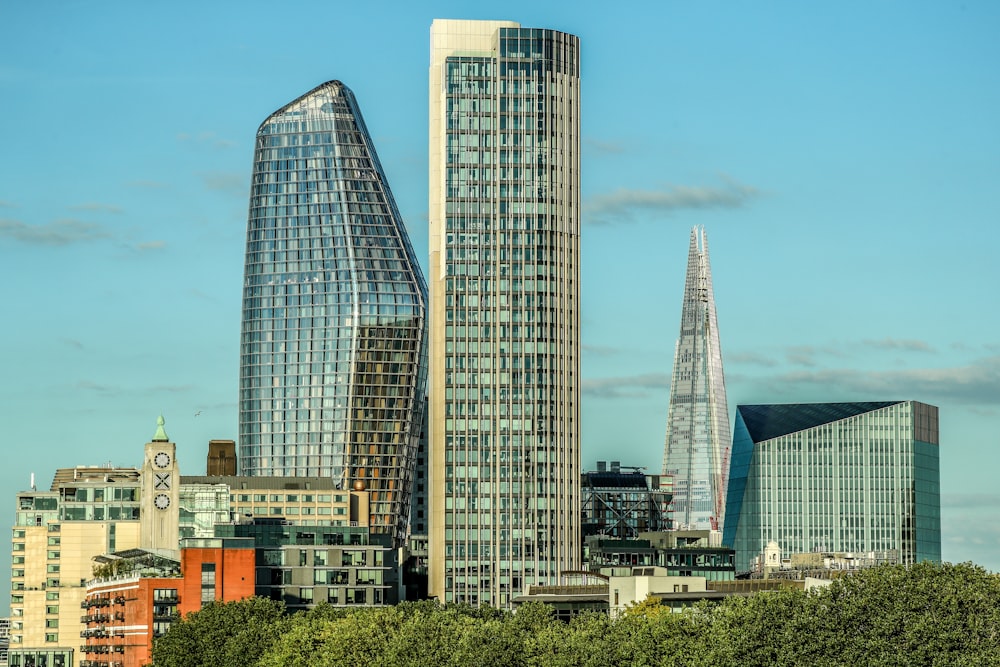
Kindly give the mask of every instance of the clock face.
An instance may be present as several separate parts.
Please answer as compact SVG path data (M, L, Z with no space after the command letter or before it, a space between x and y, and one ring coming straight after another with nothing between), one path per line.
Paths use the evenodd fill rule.
M154 473L154 488L157 490L169 490L171 486L171 473Z
M155 455L154 460L155 465L160 468L164 468L170 465L171 457L165 452L160 452Z
M155 507L161 510L164 510L168 508L170 504L170 499L168 495L160 493L156 495L154 499L154 503Z

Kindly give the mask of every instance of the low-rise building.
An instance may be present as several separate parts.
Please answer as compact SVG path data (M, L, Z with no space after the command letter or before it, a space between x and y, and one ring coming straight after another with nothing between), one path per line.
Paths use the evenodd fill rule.
M175 616L197 611L208 603L240 600L254 595L254 548L252 539L197 539L184 541L179 560L138 549L98 557L98 573L105 575L87 582L86 596L82 604L84 629L81 633L85 643L80 649L83 657L78 667L141 667L149 663L154 639L166 632Z
M324 602L334 606L378 606L395 604L402 599L399 560L399 551L391 547L391 535L371 534L367 527L312 526L296 526L279 519L255 519L251 522L216 526L218 537L252 537L256 546L256 595L284 602L289 611L305 610Z

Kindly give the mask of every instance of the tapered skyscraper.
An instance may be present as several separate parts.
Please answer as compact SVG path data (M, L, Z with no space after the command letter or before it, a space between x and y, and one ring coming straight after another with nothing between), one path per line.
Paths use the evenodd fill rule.
M431 328L429 431L431 476L429 592L442 601L505 606L529 584L557 583L560 572L578 567L580 546L579 339L579 224L580 220L579 41L575 36L547 29L528 29L511 22L435 20L431 29L429 185Z
M679 337L677 341L670 391L663 473L673 475L673 519L675 526L696 529L720 529L724 518L730 444L730 431L720 343L706 235L702 228L694 228L691 233Z
M270 115L258 129L248 219L242 318L240 378L239 462L242 475L333 477L345 489L363 481L370 493L372 530L391 534L399 541L405 532L416 449L425 402L425 327L426 285L352 91L336 80L319 86Z

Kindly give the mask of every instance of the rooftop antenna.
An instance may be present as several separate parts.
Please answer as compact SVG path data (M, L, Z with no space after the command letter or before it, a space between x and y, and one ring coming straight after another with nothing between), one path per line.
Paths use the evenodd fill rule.
M30 487L32 491L37 491L36 487L35 474L33 471L30 475Z

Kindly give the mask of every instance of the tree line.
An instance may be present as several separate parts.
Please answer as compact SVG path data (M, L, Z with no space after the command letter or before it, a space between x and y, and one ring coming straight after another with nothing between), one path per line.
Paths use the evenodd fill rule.
M525 604L515 613L463 605L441 605L432 601L402 603L393 607L345 609L321 605L310 611L287 616L281 603L258 597L238 602L212 604L180 620L153 644L153 667L330 667L342 665L403 666L605 666L616 665L697 667L720 666L793 666L1000 665L1000 578L973 564L919 564L911 566L881 566L839 578L829 586L808 592L790 589L729 598L717 603L699 603L677 614L651 599L632 607L616 619L597 613L583 613L567 623L555 619L550 609L538 603Z

